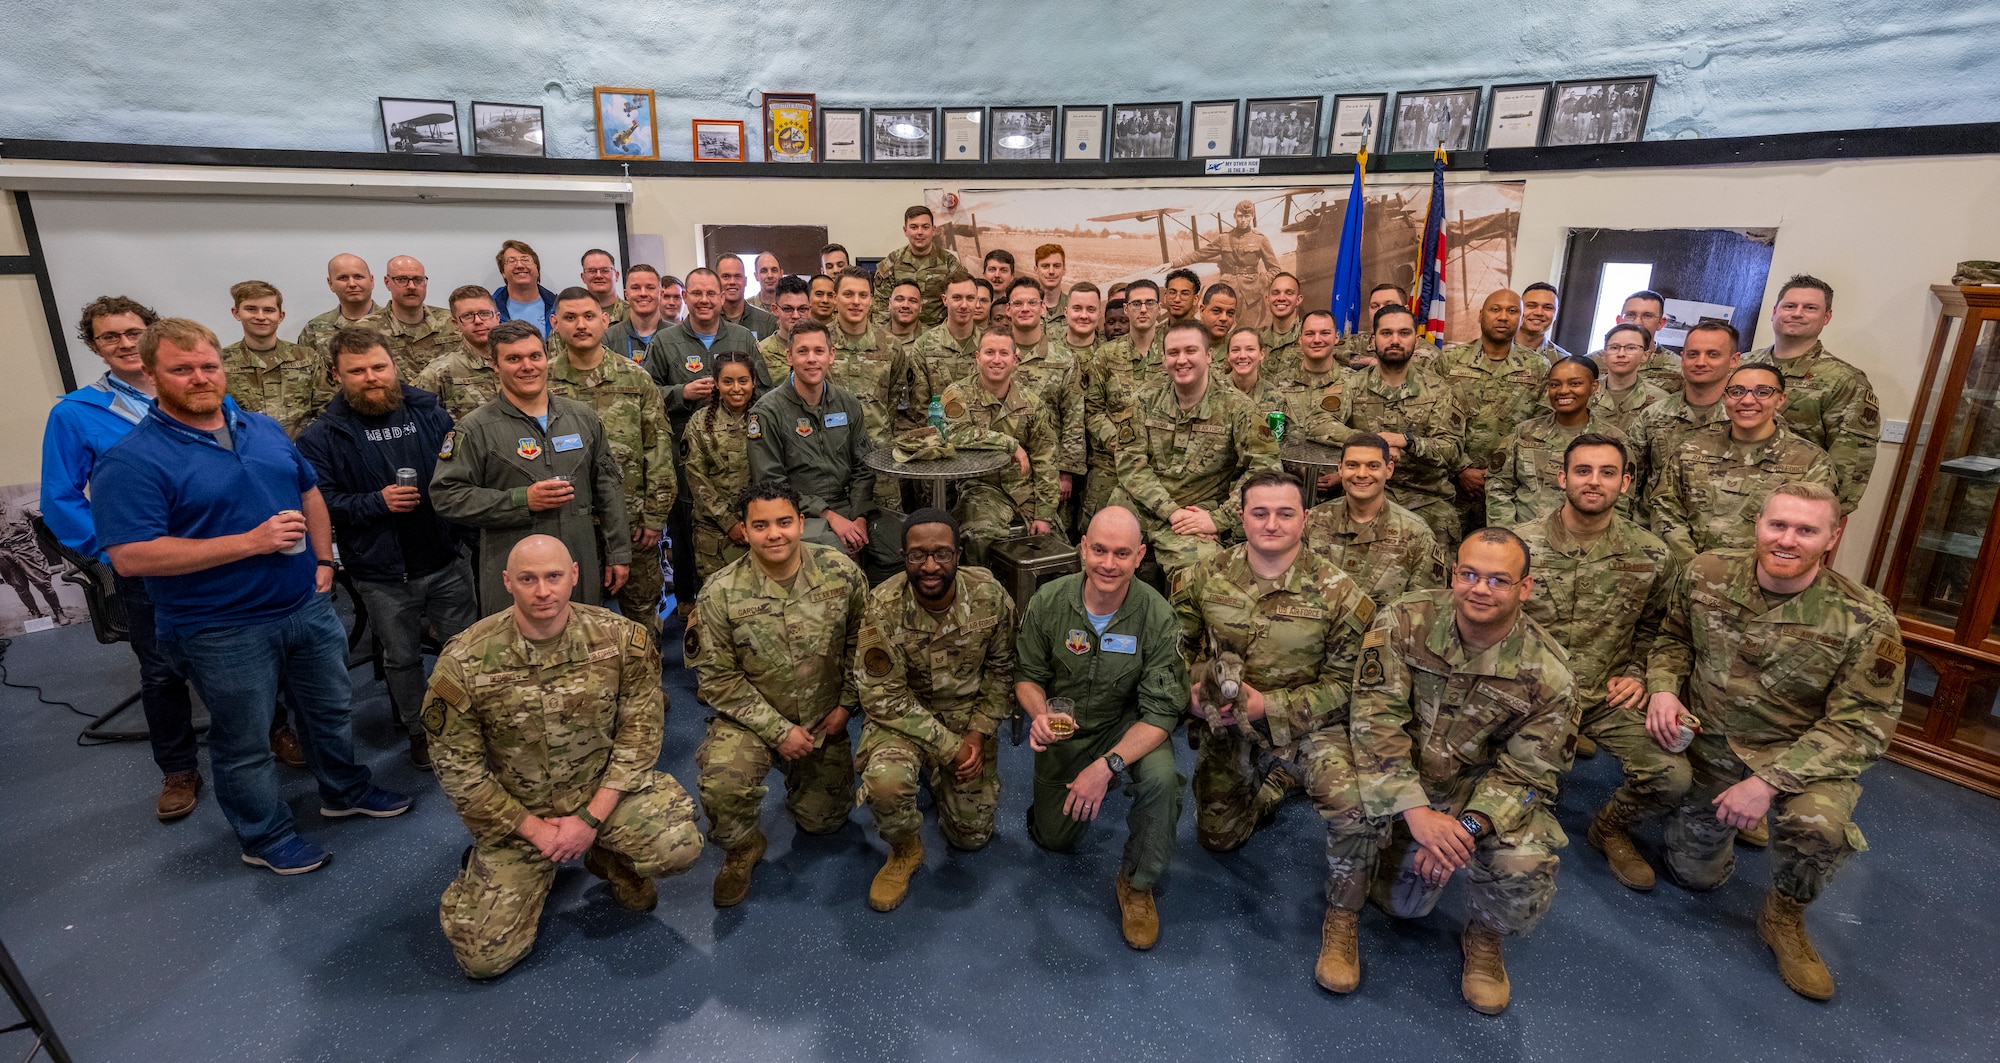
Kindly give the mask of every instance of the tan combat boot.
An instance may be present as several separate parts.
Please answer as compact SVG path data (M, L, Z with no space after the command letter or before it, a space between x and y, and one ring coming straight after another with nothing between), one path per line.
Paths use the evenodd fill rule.
M585 853L584 866L588 872L607 881L616 902L626 909L639 912L652 911L657 905L657 887L652 879L639 875L628 857L599 845L594 845Z
M1607 805L1591 821L1587 834L1588 844L1605 856L1615 878L1629 889L1649 892L1656 884L1656 875L1653 868L1638 851L1628 831L1628 825L1615 817L1611 806Z
M1769 841L1769 823L1768 816L1760 819L1752 828L1745 830L1738 830L1736 838L1736 842L1741 845L1757 849L1767 848Z
M1462 947L1464 954L1461 985L1462 996L1474 1010L1487 1015L1501 1014L1509 1004L1511 987L1504 965L1502 936L1474 921L1468 921L1462 936Z
M1322 945L1315 970L1315 980L1323 988L1335 993L1346 994L1358 988L1360 977L1357 933L1359 912L1336 907L1329 907L1324 918L1322 930Z
M874 878L869 892L868 903L875 911L886 912L896 909L906 898L911 877L921 865L924 853L920 834L913 832L905 837L891 840L891 851L882 868Z
M726 850L724 863L715 880L712 898L715 907L722 908L734 906L745 899L749 890L754 866L764 855L768 843L760 830L755 830L747 841L737 848Z
M1124 939L1131 948L1144 951L1154 947L1159 937L1159 920L1151 890L1140 890L1132 886L1122 871L1116 881L1116 893L1121 912L1121 928Z
M1772 889L1756 922L1758 935L1772 950L1777 960L1781 976L1786 985L1801 995L1816 1000L1828 1000L1834 995L1835 987L1831 974L1807 936L1803 923L1804 905Z

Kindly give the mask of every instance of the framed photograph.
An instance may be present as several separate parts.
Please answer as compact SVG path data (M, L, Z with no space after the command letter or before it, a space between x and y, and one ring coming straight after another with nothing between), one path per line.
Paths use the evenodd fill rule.
M707 120L697 119L692 122L692 134L695 162L744 162L745 123L738 120ZM769 149L767 144L767 162L769 158Z
M1497 86L1493 88L1488 110L1485 148L1538 147L1545 116L1550 87L1548 83L1536 84Z
M1240 100L1196 102L1192 105L1190 123L1189 158L1228 158L1237 155L1237 127L1240 110Z
M427 100L378 97L387 153L462 155L454 100Z
M993 161L1054 161L1057 107L995 107L988 110L989 159Z
M875 162L931 162L936 160L936 110L902 108L898 109L874 109L870 111L871 129L871 159Z
M1365 149L1373 154L1382 150L1387 95L1383 93L1336 96L1327 149L1328 155L1354 155Z
M1555 146L1633 142L1643 139L1655 78L1650 76L1563 82L1556 84L1544 145Z
M811 94L762 93L762 106L764 125L764 154L766 162L800 162L809 163L818 161L816 138L816 96Z
M655 100L653 91L648 89L599 86L593 90L597 128L596 145L600 158L656 160L659 156Z
M1063 161L1102 161L1105 157L1107 141L1105 135L1108 107L1100 106L1065 106L1062 112Z
M1245 157L1274 157L1311 156L1316 154L1322 100L1317 97L1250 100L1247 104L1241 155Z
M864 140L865 112L858 108L826 108L820 110L820 147L822 160L830 162L863 162L865 155Z
M1179 153L1182 103L1122 104L1112 108L1111 157L1115 159L1178 159Z
M975 162L984 161L985 142L984 127L985 112L983 108L945 108L942 113L942 160L946 162Z
M1448 152L1469 150L1473 146L1477 114L1482 91L1479 87L1397 94L1390 152L1432 152L1441 145Z
M543 120L543 109L539 106L473 101L471 107L474 154L483 156L544 157L546 153Z

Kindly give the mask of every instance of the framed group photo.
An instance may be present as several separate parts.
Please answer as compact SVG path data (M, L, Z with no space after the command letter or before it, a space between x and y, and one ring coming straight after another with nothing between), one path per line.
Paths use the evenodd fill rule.
M988 110L989 159L996 161L1054 161L1056 136L1057 108L1053 106L1039 107L995 107Z
M1643 139L1655 78L1650 76L1563 82L1556 84L1544 145L1559 146L1633 142Z
M1550 85L1540 84L1494 86L1489 104L1485 148L1537 147L1544 128Z
M870 110L871 137L870 156L874 162L931 162L936 160L936 110L928 108L893 108Z
M865 111L859 108L820 108L819 143L822 162L862 162L865 158Z
M812 94L767 93L762 94L765 162L818 162L816 138L816 96Z
M1430 153L1440 147L1449 152L1467 151L1474 147L1475 125L1482 89L1470 88L1398 93L1395 102L1395 117L1390 148L1391 153L1414 152Z
M543 157L546 153L543 110L540 106L473 101L471 105L474 154L484 156Z
M1322 100L1318 97L1250 100L1247 104L1241 155L1245 157L1313 157L1317 148Z
M1354 155L1364 150L1378 154L1383 148L1382 130L1386 113L1387 94L1383 93L1341 95L1335 97L1327 151L1329 155Z
M1182 104L1178 102L1115 105L1112 110L1110 142L1112 159L1179 159Z
M744 146L745 123L739 120L710 120L696 119L691 123L695 162L745 162Z
M657 120L654 93L650 89L599 86L593 90L597 150L600 158L658 160Z
M1107 140L1108 108L1101 105L1089 106L1065 106L1062 111L1062 151L1060 156L1063 161L1103 161L1106 156Z
M462 155L454 101L381 97L379 103L386 149L390 153L405 154Z

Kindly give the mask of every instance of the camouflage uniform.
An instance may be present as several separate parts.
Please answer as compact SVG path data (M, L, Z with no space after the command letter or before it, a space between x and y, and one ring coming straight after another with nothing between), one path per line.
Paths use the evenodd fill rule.
M1028 387L1046 411L1057 434L1057 469L1081 477L1087 470L1084 410L1084 375L1089 367L1072 359L1069 348L1046 334L1041 342L1029 347L1016 347L1020 358L1015 377Z
M338 305L331 310L311 318L303 328L294 342L299 346L306 348L324 360L327 355L327 344L333 333L341 328L365 324L371 316L383 309L372 301L362 319L352 320L347 319Z
M226 376L226 393L245 412L261 413L276 420L287 436L295 439L320 413L336 392L327 360L309 347L278 341L273 349L261 352L250 350L242 340L227 346L220 353Z
M1617 392L1606 386L1600 386L1591 399L1589 406L1592 417L1604 420L1625 433L1629 441L1634 438L1634 428L1647 410L1669 398L1669 394L1642 379L1623 392Z
M954 849L982 849L993 837L999 795L998 726L1013 711L1014 607L1006 589L982 568L959 568L953 604L942 614L932 614L917 600L905 573L897 573L869 593L851 675L866 717L855 765L862 800L870 807L878 832L887 841L911 838L922 826L917 800L921 780L927 776L942 833ZM969 782L958 782L949 770L963 737L972 731L983 735L981 772Z
M1379 365L1353 371L1325 389L1305 422L1307 440L1337 448L1356 432L1399 433L1410 441L1387 487L1389 498L1424 520L1441 546L1448 550L1460 540L1462 526L1452 503L1467 415L1458 395L1428 370L1412 366L1402 387L1393 387L1384 380Z
M657 388L647 372L629 359L600 347L598 366L588 371L577 368L569 351L548 366L548 383L551 393L590 404L599 416L611 455L623 475L625 506L629 527L663 532L677 496L674 438ZM626 582L616 596L622 613L644 625L657 639L661 623L658 615L664 580L658 546L644 549L634 544Z
M1124 338L1100 345L1084 375L1084 414L1086 429L1086 482L1081 518L1085 524L1107 505L1118 483L1117 454L1119 440L1126 431L1133 415L1132 399L1140 385L1158 382L1164 375L1156 354L1135 356L1131 345Z
M1335 360L1344 367L1350 367L1355 359L1372 354L1368 322L1364 316L1360 331L1350 333L1338 340L1332 349ZM1411 364L1425 366L1434 372L1438 371L1437 361L1440 356L1439 348L1431 338L1419 336L1417 340Z
M1684 379L1680 370L1680 361L1678 357L1662 349L1655 347L1638 370L1640 380L1655 387L1669 395L1680 393L1684 387ZM1599 349L1586 355L1599 367L1601 372L1608 373L1608 364L1603 351Z
M832 833L846 823L855 796L851 742L846 729L816 740L814 749L796 761L782 761L774 750L795 725L812 731L836 708L856 708L859 699L850 669L866 604L867 584L860 570L839 549L801 541L802 562L789 589L766 576L751 556L738 560L704 582L685 639L685 657L697 671L700 699L716 711L696 755L701 805L709 821L709 840L727 850L742 849L759 829L759 808L766 792L765 777L777 765L786 777L786 807L800 829L816 834Z
M1279 332L1269 322L1259 329L1260 342L1265 355L1262 372L1275 378L1288 380L1298 368L1302 355L1298 341L1303 329L1303 313L1296 315L1293 324L1287 331Z
M1304 365L1302 353L1298 360L1281 371L1274 373L1266 361L1265 372L1278 384L1295 386L1303 389L1308 393L1303 414L1308 414L1316 398L1329 386L1340 380L1346 372L1336 359L1324 370L1311 370Z
M1720 399L1705 407L1698 408L1688 403L1684 393L1675 393L1647 408L1627 433L1633 452L1634 478L1629 491L1635 498L1635 511L1650 528L1652 519L1650 497L1661 470L1687 433L1697 428L1727 420L1726 404Z
M941 323L924 331L909 347L916 358L927 366L932 379L948 382L962 379L977 372L975 358L985 327L974 321L968 338L962 342L950 335L948 323Z
M966 378L945 388L942 400L945 439L958 449L1003 450L1011 459L997 472L979 479L958 481L959 500L955 510L971 565L985 565L989 545L1007 537L1011 526L1039 520L1056 522L1060 496L1055 463L1055 432L1045 411L1016 376L1003 397L994 397L977 378ZM1017 447L1027 451L1031 471L1024 476L1010 456Z
M678 874L692 865L702 849L693 802L673 776L653 768L660 756L664 707L658 650L643 627L602 609L572 604L570 619L553 647L540 647L520 634L511 607L476 623L444 646L431 677L422 715L441 788L452 801L476 843L440 903L440 923L462 969L473 978L494 978L529 953L557 866L515 831L529 814L552 819L576 814L604 787L625 794L598 833L597 847L628 860L638 875L650 878Z
M1252 800L1261 778L1254 757L1263 752L1294 768L1332 836L1359 831L1372 840L1378 832L1360 808L1347 725L1348 698L1362 636L1374 614L1374 604L1339 569L1310 551L1301 550L1291 567L1275 580L1261 580L1250 568L1247 545L1239 545L1185 571L1176 584L1172 600L1181 625L1183 658L1207 661L1216 645L1233 649L1244 657L1244 682L1264 695L1265 716L1254 723L1239 716L1231 730L1190 720L1200 742L1193 784L1198 841L1213 851L1230 851L1244 844L1256 828Z
M1260 372L1256 385L1250 391L1244 392L1226 371L1213 376L1212 385L1234 389L1248 398L1260 418L1269 424L1269 414L1278 413L1284 414L1284 430L1289 432L1292 427L1301 426L1317 392L1310 392L1305 387L1280 380L1266 372Z
M1534 621L1523 615L1501 642L1482 651L1464 645L1457 634L1452 594L1440 589L1408 594L1378 617L1364 640L1350 711L1360 794L1368 815L1391 826L1389 842L1377 859L1376 840L1357 833L1339 837L1329 901L1333 906L1358 911L1372 887L1378 903L1397 918L1429 915L1445 887L1425 883L1414 871L1415 844L1400 814L1413 807L1427 807L1456 816L1475 811L1489 819L1493 829L1479 838L1468 864L1470 918L1499 935L1527 933L1552 904L1560 849L1568 843L1549 806L1560 771L1570 762L1575 742L1575 687L1560 645Z
M1565 497L1558 478L1564 467L1564 451L1580 434L1597 433L1627 443L1626 433L1588 409L1585 424L1571 428L1558 422L1554 413L1545 413L1522 422L1503 442L1500 461L1488 478L1485 499L1484 525L1509 527L1555 512L1563 506ZM1619 515L1630 515L1633 505L1628 494L1621 497L1616 507Z
M790 336L786 335L774 334L764 338L759 342L757 350L762 359L769 377L775 383L783 383L790 376L789 357Z
M1865 372L1828 353L1818 341L1804 354L1788 361L1776 359L1773 347L1752 351L1743 363L1776 365L1785 382L1786 398L1780 416L1788 428L1825 451L1832 466L1843 515L1851 514L1860 502L1873 471L1880 434L1879 405L1871 384Z
M886 328L871 325L861 336L850 336L837 326L828 331L834 360L827 377L861 401L866 435L872 447L888 446L896 433L928 422L928 399L943 392L945 381L931 382L927 368L904 358L890 341ZM895 513L903 511L898 480L882 475L874 483L874 502L878 508ZM894 533L885 524L884 533Z
M940 324L944 317L942 298L947 280L952 273L963 268L956 255L943 247L941 239L934 242L930 254L918 257L907 243L889 253L878 264L875 271L872 320L885 323L888 318L888 302L895 286L903 280L916 280L923 299L919 319L926 328Z
M1447 564L1433 532L1420 517L1385 497L1379 516L1364 524L1356 524L1350 517L1347 498L1342 497L1319 504L1308 511L1305 536L1308 549L1329 561L1348 575L1380 611L1408 591L1445 587Z
M461 344L432 362L417 374L410 385L437 394L441 404L455 421L462 421L467 414L498 397L501 391L499 376L485 358Z
M1536 588L1523 609L1568 651L1568 665L1576 685L1581 731L1620 759L1625 780L1606 805L1607 825L1621 830L1677 807L1691 782L1685 755L1663 749L1645 728L1646 707L1611 708L1607 701L1607 682L1616 676L1644 681L1647 660L1666 607L1676 569L1665 544L1637 524L1614 514L1611 525L1595 540L1579 541L1569 532L1559 512L1513 527L1532 552Z
M434 361L464 344L461 335L447 308L424 306L424 320L415 325L407 325L395 317L393 305L378 310L359 323L382 333L388 340L388 351L397 366L399 378L406 381L412 380Z
M1724 789L1753 774L1778 790L1769 811L1776 891L1800 903L1813 902L1851 854L1868 848L1851 815L1862 789L1856 778L1883 755L1903 708L1905 652L1892 608L1876 593L1823 566L1812 585L1786 600L1768 594L1757 583L1753 551L1722 550L1697 556L1680 575L1648 668L1648 692L1688 690L1687 702L1704 726L1688 753L1695 780L1666 834L1668 865L1678 881L1698 890L1720 886L1733 872L1735 831L1715 818L1712 802Z
M1138 517L1156 559L1169 576L1218 554L1227 540L1241 529L1240 482L1255 472L1278 467L1278 446L1268 425L1240 392L1210 382L1200 402L1183 410L1170 382L1139 389L1117 456L1120 484L1108 504L1125 506ZM1217 529L1218 540L1172 532L1169 519L1174 510L1192 506L1210 511Z
M1442 353L1445 384L1458 394L1467 416L1457 472L1465 467L1498 470L1505 459L1505 443L1515 428L1544 411L1545 383L1549 365L1539 353L1513 344L1505 358L1496 361L1486 356L1481 340L1448 348ZM1484 500L1461 492L1456 504L1467 528L1486 524Z
M695 559L698 574L705 580L727 564L743 556L747 549L730 540L727 531L739 521L735 500L749 481L748 439L746 434L749 410L736 415L717 402L699 409L689 421L681 441L683 460L692 504Z
M1706 550L1753 546L1755 523L1766 498L1774 487L1793 480L1807 480L1833 487L1834 472L1823 450L1780 425L1773 436L1757 443L1736 443L1730 436L1731 422L1725 421L1687 433L1656 474L1648 496L1653 528L1683 562Z

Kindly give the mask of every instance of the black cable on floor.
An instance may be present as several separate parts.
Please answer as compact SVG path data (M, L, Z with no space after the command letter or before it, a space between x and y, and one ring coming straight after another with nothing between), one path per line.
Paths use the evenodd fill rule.
M11 647L12 639L0 638L0 686L33 692L40 703L55 707L61 707L88 718L95 718L92 714L78 708L69 702L49 699L41 687L37 685L20 683L12 680L5 664L5 656L8 648Z

